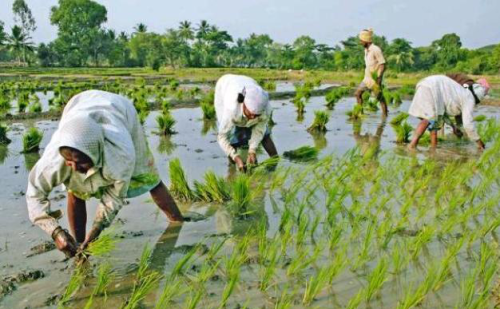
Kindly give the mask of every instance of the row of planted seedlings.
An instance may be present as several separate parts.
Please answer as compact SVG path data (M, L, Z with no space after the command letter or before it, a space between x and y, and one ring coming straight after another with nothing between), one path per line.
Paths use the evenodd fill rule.
M203 181L190 186L178 160L170 163L171 190L178 200L213 202L229 209L237 224L248 224L250 228L221 237L204 239L195 247L161 272L140 268L130 295L122 308L139 308L141 304L159 308L282 308L305 307L364 308L375 307L391 308L442 307L469 308L492 308L499 296L498 277L499 248L497 231L500 224L500 195L499 191L500 159L499 125L495 123L491 146L478 158L440 162L399 157L387 154L377 157L364 157L355 149L340 157L330 156L299 166L283 164L270 174L263 169L252 174L242 174L230 182L208 171ZM141 261L149 255L147 248Z
M134 83L126 82L120 79L109 81L105 79L101 83L96 80L84 82L60 81L57 83L45 83L24 81L22 82L4 82L0 84L0 115L3 115L14 112L21 113L38 113L42 112L41 95L48 96L47 102L50 110L61 111L72 96L86 90L97 89L118 93L127 96L135 101L139 99L143 99L147 102L160 102L162 98L167 97L180 101L196 99L201 93L201 89L196 86L189 88L180 87L180 82L174 79L157 81L154 85L149 85L145 79L139 77ZM50 90L51 94L47 95Z

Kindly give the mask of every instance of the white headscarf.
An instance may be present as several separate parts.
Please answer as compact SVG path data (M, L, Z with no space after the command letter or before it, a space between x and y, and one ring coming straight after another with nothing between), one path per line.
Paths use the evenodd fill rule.
M244 92L245 100L244 98L244 103L248 110L254 114L258 115L262 114L267 110L269 102L269 97L267 92L263 90L260 86L256 85L250 85L245 87Z

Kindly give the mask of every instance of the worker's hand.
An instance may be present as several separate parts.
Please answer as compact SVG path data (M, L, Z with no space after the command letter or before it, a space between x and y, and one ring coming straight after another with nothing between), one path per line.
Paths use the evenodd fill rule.
M483 140L479 140L476 142L479 149L480 150L484 150L485 148L485 144L481 141Z
M97 226L93 226L92 228L87 235L84 242L80 245L79 250L84 251L92 241L94 241L99 236L103 229L101 227Z
M60 227L57 227L52 234L52 237L56 245L57 249L64 253L68 258L74 257L77 251L77 244L74 238L65 230Z
M256 153L254 152L249 152L248 155L247 161L247 165L255 165L257 164L257 160Z
M245 171L245 164L241 158L240 156L236 156L234 159L234 161L236 165L240 172L241 171Z
M458 138L462 138L463 137L463 133L459 128L455 127L453 127L453 131L454 135L458 137Z

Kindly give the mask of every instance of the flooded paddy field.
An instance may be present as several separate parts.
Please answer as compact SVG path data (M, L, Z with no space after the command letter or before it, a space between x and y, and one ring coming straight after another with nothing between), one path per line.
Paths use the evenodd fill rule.
M169 136L157 136L156 111L152 111L145 120L145 130L163 180L170 186L170 161L179 159L192 190L206 180L205 173L210 170L220 177L227 198L222 201L178 200L182 211L202 214L205 220L170 225L147 194L130 200L117 216L109 235L117 241L115 249L101 257L92 257L87 265L78 268L50 245L50 238L29 222L24 195L29 171L38 158L38 154L22 154L22 135L29 126L35 126L44 132L40 154L57 126L57 120L32 120L9 124L11 144L1 149L0 208L0 273L1 285L0 308L154 308L493 308L500 296L498 289L498 250L500 149L498 126L487 128L487 122L481 122L481 134L491 134L485 153L478 151L474 143L458 140L447 133L435 152L422 145L417 152L407 151L406 145L396 143L396 132L389 122L400 111L407 111L410 102L390 107L390 117L384 121L378 112L368 112L360 120L352 121L346 115L356 102L352 97L342 98L329 113L326 133L310 133L306 130L314 120L314 110L325 110L325 97L312 97L306 105L303 119L298 120L294 105L288 100L272 100L274 125L272 135L280 154L305 145L316 147L319 157L302 163L281 158L275 170L262 168L242 177L230 164L216 143L216 122L204 120L201 108L175 108L170 111L176 122L174 129L177 133ZM60 187L51 196L52 208L66 211L66 193ZM479 106L476 113L497 119L500 110L495 107ZM247 201L239 202L235 183L245 187L251 192ZM97 200L88 203L90 227ZM293 90L293 86L277 84L279 91ZM260 162L268 158L263 151L259 156ZM67 229L66 216L59 221ZM414 128L417 120L409 118L409 122ZM98 292L99 282L106 282Z

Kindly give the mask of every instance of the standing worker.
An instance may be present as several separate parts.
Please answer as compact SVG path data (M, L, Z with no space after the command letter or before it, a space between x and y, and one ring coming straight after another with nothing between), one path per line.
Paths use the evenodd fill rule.
M215 89L215 105L218 124L218 133L217 138L219 145L232 162L234 162L240 171L244 170L247 164L252 165L257 163L256 152L261 143L269 156L277 156L277 151L268 128L268 123L271 112L269 101L268 93L262 89L255 80L247 76L227 74L221 77L217 82ZM238 148L248 146L248 156L246 164L243 161L237 151Z
M482 150L485 146L478 134L475 128L473 120L473 111L475 107L487 94L490 88L489 83L484 79L480 79L475 82L463 74L448 75L450 76L440 75L429 76L423 79L416 85L416 92L409 110L409 114L422 120L414 131L414 136L409 146L410 150L417 147L419 140L427 128L431 133L431 147L437 147L437 132L443 125L448 116L454 117L458 127L463 126L469 138L477 143L478 147ZM462 133L454 124L450 123L453 127L453 131L457 136L461 137Z
M365 29L360 32L359 37L361 45L364 47L365 73L363 81L361 82L356 91L355 95L357 99L357 103L361 105L363 104L363 100L362 96L365 91L371 91L375 93L377 98L381 105L383 118L388 115L388 107L382 92L383 88L382 84L383 80L383 76L386 69L386 62L381 49L377 45L373 44L373 29Z
M30 220L51 236L60 250L70 257L76 255L79 243L84 249L91 241L95 240L104 228L108 227L124 203L124 199L138 196L149 191L154 201L171 221L180 222L184 220L175 202L160 178L135 109L131 101L121 96L107 92L94 90L83 92L73 97L65 107L58 127L41 158L30 172L26 197ZM60 227L50 208L49 193L62 183L68 191L67 204L68 218L71 235ZM91 231L86 235L87 212L85 200L94 197L101 199Z

